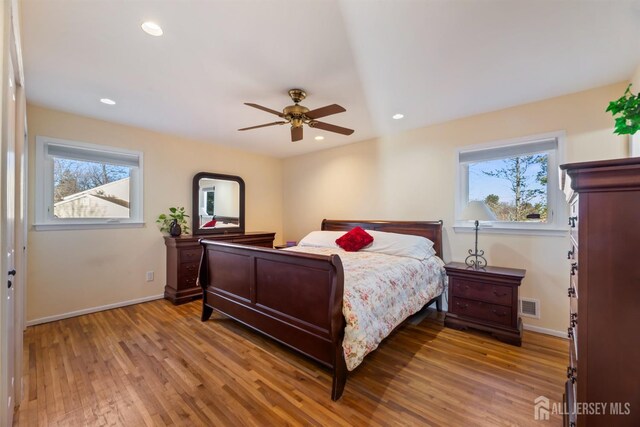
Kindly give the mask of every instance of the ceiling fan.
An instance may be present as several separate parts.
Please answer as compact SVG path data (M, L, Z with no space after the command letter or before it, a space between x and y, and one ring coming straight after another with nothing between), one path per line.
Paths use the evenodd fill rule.
M338 104L333 104L312 110L298 104L306 98L306 93L300 89L292 89L288 92L295 105L286 106L281 112L262 106L252 103L246 103L244 104L276 115L285 120L244 128L237 130L242 131L276 125L291 124L291 139L293 143L303 139L303 123L311 127L320 129L345 135L351 135L354 130L322 122L316 120L316 119L347 111Z

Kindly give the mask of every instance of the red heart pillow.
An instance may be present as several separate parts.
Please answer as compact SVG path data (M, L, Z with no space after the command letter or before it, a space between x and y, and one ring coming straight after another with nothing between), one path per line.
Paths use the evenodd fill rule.
M215 227L217 220L215 219L213 219L203 225L204 228L209 227Z
M369 245L373 242L374 238L365 231L360 227L355 227L347 233L341 237L336 240L336 244L346 251L353 252L357 251Z

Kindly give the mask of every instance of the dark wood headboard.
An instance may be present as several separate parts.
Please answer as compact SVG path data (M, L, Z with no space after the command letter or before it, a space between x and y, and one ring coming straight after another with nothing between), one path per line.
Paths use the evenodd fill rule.
M438 257L442 258L442 229L443 221L407 221L349 220L334 220L324 219L321 226L321 230L334 231L348 231L357 226L365 229L403 234L417 235L425 237L434 242L434 248Z

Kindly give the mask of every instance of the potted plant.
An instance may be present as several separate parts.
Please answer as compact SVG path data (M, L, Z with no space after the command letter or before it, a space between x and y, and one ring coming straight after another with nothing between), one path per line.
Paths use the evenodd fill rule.
M188 235L189 229L186 218L190 217L185 212L185 207L169 207L170 214L160 214L156 221L160 226L160 230L163 232L167 232L174 237L180 236L183 232Z
M611 112L615 119L615 128L614 133L621 135L625 134L634 135L640 128L640 99L639 94L633 94L630 89L633 84L629 84L622 97L609 103L606 112Z

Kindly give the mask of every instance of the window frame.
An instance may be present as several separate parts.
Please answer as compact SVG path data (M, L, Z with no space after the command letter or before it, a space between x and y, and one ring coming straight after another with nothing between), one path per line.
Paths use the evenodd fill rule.
M88 229L144 227L143 206L143 152L116 147L42 136L36 136L35 172L35 207L34 230ZM47 148L50 143L64 146L92 151L96 151L96 162L100 162L99 153L130 156L137 156L139 166L130 168L130 193L129 218L56 218L53 214L54 186L53 177L54 165L53 156L47 155Z
M564 197L559 184L559 166L563 161L566 134L563 130L554 132L492 142L459 148L456 152L455 160L456 164L456 186L454 218L454 232L474 232L474 222L460 220L462 212L468 201L469 188L468 183L468 162L460 162L460 154L521 146L524 155L527 146L549 140L555 139L557 143L556 149L541 151L548 154L547 207L550 219L546 223L534 222L492 221L482 222L483 233L526 234L541 235L563 235L567 233L568 227L565 220L567 216L567 206L564 202Z

